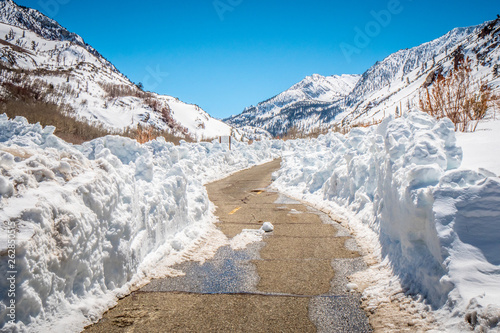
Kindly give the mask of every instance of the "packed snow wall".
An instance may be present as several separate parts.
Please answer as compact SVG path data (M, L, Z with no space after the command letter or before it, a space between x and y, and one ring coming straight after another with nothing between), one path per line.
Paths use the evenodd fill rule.
M354 129L347 135L331 133L314 140L301 140L286 143L294 153L284 153L281 170L276 173L274 186L282 191L325 208L332 206L346 209L356 217L348 222L358 235L358 240L367 241L381 260L388 260L392 270L411 293L424 295L434 309L448 308L460 317L471 305L485 308L490 304L500 305L500 285L493 281L500 281L500 242L500 178L488 177L489 173L459 169L463 152L456 144L453 124L447 118L437 121L423 113L416 111L397 119L387 118L378 126Z
M6 318L0 325L0 332L44 332L51 331L78 332L116 302L116 297L126 294L152 277L168 272L168 258L193 244L215 220L213 208L203 185L234 172L278 157L280 150L272 148L273 142L257 142L252 145L235 143L230 152L227 146L216 143L183 144L176 146L159 139L140 146L135 140L114 136L104 137L79 146L68 144L52 135L54 128L28 124L24 117L9 121L5 115L0 116L0 272L14 271L15 280L14 288L6 276L0 279L0 318ZM15 236L15 261L8 262L12 240ZM10 323L11 301L15 301L15 319ZM16 296L9 297L9 289L13 289Z

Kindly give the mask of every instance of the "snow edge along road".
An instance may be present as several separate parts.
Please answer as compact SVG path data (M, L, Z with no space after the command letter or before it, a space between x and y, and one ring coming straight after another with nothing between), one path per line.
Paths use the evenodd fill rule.
M0 115L0 163L2 188L0 213L2 220L15 222L18 230L16 267L19 273L17 283L16 323L12 324L2 321L0 332L20 331L41 332L50 330L72 332L78 332L86 325L99 319L103 312L115 304L116 299L139 287L153 277L177 273L168 268L208 230L214 221L213 208L203 184L222 178L234 172L274 159L280 155L280 146L270 140L251 144L235 143L230 152L226 146L215 143L183 144L175 146L160 139L141 145L131 139L115 136L107 136L78 146L68 144L52 135L54 128L28 124L24 117L9 121L5 115ZM3 319L7 313L7 282L3 278L0 282L0 315ZM7 260L4 253L7 243L5 227L2 223L0 238L1 270L6 271Z
M346 217L350 228L355 231L361 246L381 264L370 273L379 274L379 282L365 290L369 310L375 311L395 294L408 294L425 301L422 308L434 309L433 314L441 328L467 331L474 327L482 329L498 326L500 306L500 289L494 281L498 281L499 264L495 256L500 250L496 240L500 234L497 222L500 218L500 210L497 204L500 197L500 179L477 171L459 169L463 153L456 143L452 123L446 119L438 121L423 113L415 111L396 119L388 118L379 125L368 128L356 128L347 135L331 133L314 140L298 140L288 143L287 150L294 150L295 154L284 154L282 168L275 175L274 187L282 192L330 212L341 213Z

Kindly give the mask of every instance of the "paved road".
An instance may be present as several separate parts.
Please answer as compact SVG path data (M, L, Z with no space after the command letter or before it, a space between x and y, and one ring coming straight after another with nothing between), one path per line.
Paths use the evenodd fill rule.
M346 292L347 276L365 267L348 232L320 212L288 198L281 194L266 190L271 181L271 173L278 169L280 160L273 162L246 170L220 181L207 185L210 200L218 206L216 214L221 222L216 225L229 238L236 236L244 229L257 229L266 221L271 221L276 229L265 236L263 242L253 243L242 250L234 250L229 246L220 247L213 258L201 265L195 262L187 262L174 267L185 272L186 276L155 280L143 288L120 301L118 306L108 311L99 323L88 328L88 332L314 332L371 332L365 313L359 307L359 294Z

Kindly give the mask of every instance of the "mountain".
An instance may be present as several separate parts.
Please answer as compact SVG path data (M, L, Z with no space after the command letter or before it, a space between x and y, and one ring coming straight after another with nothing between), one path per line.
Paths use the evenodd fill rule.
M307 133L319 129L337 127L350 127L374 123L391 114L404 112L419 105L419 92L423 87L431 85L439 73L445 74L455 66L456 60L469 58L472 62L472 77L487 83L497 92L500 88L499 66L500 52L499 46L500 34L500 20L496 19L477 26L454 29L445 35L432 41L410 49L401 50L376 63L360 76L340 76L351 78L335 98L329 101L321 97L330 95L324 93L325 78L315 76L309 77L276 97L246 109L240 114L224 120L234 126L248 125L261 127L268 130L274 135L280 135L295 127ZM317 85L310 82L322 82Z
M15 103L33 104L40 110L51 106L61 113L98 126L115 131L121 131L141 125L170 133L175 136L198 140L239 133L221 121L213 118L198 106L182 102L176 98L143 91L116 69L113 65L75 33L70 32L56 22L36 10L20 6L9 0L0 0L0 103L12 110Z
M475 79L484 81L490 84L494 89L498 89L499 77L494 73L494 69L500 55L500 51L498 43L500 27L499 19L476 26L464 28L456 28L445 35L432 41L410 49L401 50L378 62L363 74L360 80L353 90L346 98L346 107L344 112L336 119L350 124L381 120L385 115L394 114L397 108L405 111L419 106L419 92L422 87L431 85L437 73L446 74L456 63L460 59L470 58L473 69L472 74ZM490 31L484 35L482 31Z
M249 126L261 127L275 135L283 134L282 129L294 126L306 126L319 120L322 116L323 109L344 99L354 87L360 78L360 75L324 76L316 74L307 77L287 90L278 95L258 104L245 109L242 114L225 119L226 122L236 127ZM315 109L320 109L319 113L314 112ZM306 108L309 112L302 112Z

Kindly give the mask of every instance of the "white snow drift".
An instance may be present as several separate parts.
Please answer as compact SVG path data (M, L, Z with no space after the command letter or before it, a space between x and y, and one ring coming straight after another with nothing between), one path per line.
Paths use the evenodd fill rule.
M285 154L281 169L276 175L275 186L282 191L326 209L347 208L356 217L348 221L366 247L374 252L388 264L400 281L411 293L424 295L427 301L447 325L455 329L467 329L464 316L479 330L497 327L500 317L500 221L500 178L487 176L492 173L457 169L462 160L462 151L456 144L452 123L447 119L437 121L421 112L411 112L401 118L384 120L378 127L353 129L347 136L333 133L311 140L290 142L292 154Z
M110 136L92 141L81 146L72 146L52 135L54 128L28 124L24 118L9 121L5 115L0 115L0 217L5 223L0 224L0 272L14 270L7 267L8 225L15 225L17 233L16 264L16 323L1 322L0 332L28 331L33 332L78 332L116 302L116 296L123 295L143 284L153 277L167 273L174 257L191 245L207 231L214 221L213 209L203 184L226 176L230 173L277 157L278 150L271 148L272 142L257 142L252 145L235 143L232 150L218 143L182 144L178 147L160 140L141 145L130 139L114 136ZM8 299L8 282L3 277L0 281L0 318L6 318Z
M202 184L243 168L275 158L283 150L282 169L276 173L274 186L298 199L309 201L320 208L335 211L341 209L350 214L349 225L356 233L360 247L375 254L386 268L378 285L364 289L365 297L386 301L391 290L388 282L396 281L409 293L424 296L445 330L498 330L500 315L500 242L500 179L487 170L472 171L461 168L462 150L457 144L450 120L437 121L416 110L396 119L388 118L376 127L354 129L347 135L332 133L310 140L256 142L252 145L235 143L232 151L216 143L182 144L177 147L160 140L141 145L129 139L111 136L95 140L80 146L69 145L52 135L53 128L30 125L21 117L12 122L0 115L0 218L7 223L0 224L0 271L7 271L8 222L15 224L17 235L17 324L1 324L0 331L78 331L86 324L96 319L122 295L143 284L153 277L172 273L169 267L207 232L213 232L213 209ZM262 232L249 230L230 241L234 249L260 238ZM5 319L8 281L0 281L0 315Z

